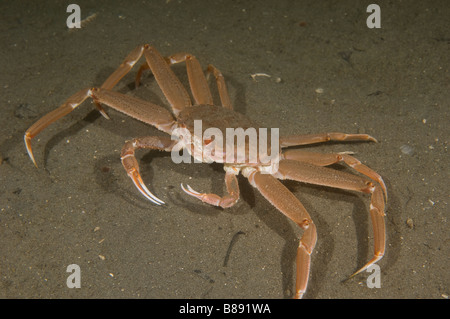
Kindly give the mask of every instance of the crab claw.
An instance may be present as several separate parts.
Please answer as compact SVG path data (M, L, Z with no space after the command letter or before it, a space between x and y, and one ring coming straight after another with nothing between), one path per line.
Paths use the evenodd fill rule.
M165 203L150 192L143 182L143 181L138 171L134 169L135 170L131 170L128 174L137 188L147 199L156 204L159 205L165 204Z
M180 184L183 191L189 195L190 195L199 199L202 199L202 195L205 195L193 190L188 184L186 189L183 184Z
M212 193L202 193L198 192L193 189L188 185L185 187L182 183L181 186L182 190L189 195L194 197L200 200L205 203L215 206L226 208L232 207L236 203L239 198L239 190L236 177L234 173L227 172L226 177L226 181L227 193L229 193L224 196L220 196Z

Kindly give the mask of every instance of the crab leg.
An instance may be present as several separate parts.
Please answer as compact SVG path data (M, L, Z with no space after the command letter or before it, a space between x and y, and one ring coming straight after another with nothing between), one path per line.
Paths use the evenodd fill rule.
M31 140L37 135L44 129L52 123L64 116L68 114L72 111L89 97L91 93L91 89L84 89L71 96L66 102L56 109L45 115L36 122L25 132L24 139L27 151L29 156L36 167L37 165L32 151L31 144Z
M39 133L48 126L60 118L68 114L77 107L89 97L91 97L99 103L103 103L117 110L137 119L154 126L170 135L175 124L173 117L169 111L155 104L116 92L94 88L92 89L83 89L72 96L60 107L45 115L31 126L25 133L24 138L27 151L35 166L37 166L31 147L31 140Z
M122 149L121 156L121 161L128 175L141 193L149 200L158 205L164 204L164 202L151 193L144 184L139 172L139 166L135 156L135 151L138 149L150 149L170 152L177 141L173 141L168 137L162 137L150 136L148 137L137 138L126 142Z
M166 58L166 60L170 65L182 62L186 62L186 66L190 85L193 96L197 105L213 105L213 101L211 93L206 79L200 64L196 58L192 55L185 53L177 53Z
M140 80L141 82L142 75L144 71L150 69L150 68L146 61L145 63L142 64L138 70L138 71L135 78L135 85L137 88L140 84Z
M306 145L325 142L330 141L370 141L377 142L377 140L369 135L365 134L357 134L335 133L320 133L322 134L298 135L288 136L280 138L280 145L282 148L301 145Z
M255 170L246 176L252 186L256 187L267 200L280 211L298 225L304 232L299 242L296 259L297 269L295 298L300 299L306 291L309 277L311 255L317 240L317 234L316 227L311 218L304 207L296 197L279 181L271 175L267 174L262 174Z
M131 70L135 64L142 56L143 52L145 48L145 45L140 45L133 50L124 60L121 64L105 81L100 88L107 89L111 89Z
M175 75L168 64L155 48L145 44L144 49L144 56L157 82L170 104L175 115L185 108L192 105L189 95L179 80Z
M215 194L207 193L200 193L192 189L188 184L186 189L182 183L181 185L182 189L188 194L199 199L203 202L216 206L219 206L223 208L227 208L231 207L236 203L239 198L239 187L237 179L235 174L231 171L227 171L225 177L225 181L228 194L222 197Z
M374 241L374 256L369 262L351 276L356 275L378 261L383 257L385 250L385 223L384 219L385 213L385 202L381 188L369 181L361 177L343 172L334 170L326 167L317 166L309 163L292 160L281 160L279 164L279 171L272 176L281 179L289 179L307 183L333 187L342 189L353 190L371 194L370 212L372 221Z
M352 168L359 172L376 181L380 184L382 188L387 202L387 190L384 182L381 176L377 173L362 163L357 159L347 154L335 154L337 153L325 154L312 152L299 149L293 149L291 150L285 150L283 153L283 158L288 159L295 160L308 163L319 166L326 166L334 164L342 161Z

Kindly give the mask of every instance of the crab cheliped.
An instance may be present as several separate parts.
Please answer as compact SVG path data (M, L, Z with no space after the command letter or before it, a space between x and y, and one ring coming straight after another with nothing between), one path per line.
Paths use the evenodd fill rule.
M271 152L269 161L258 153L256 160L250 161L251 146L234 146L233 156L226 156L230 149L223 146L210 136L199 135L194 128L194 122L200 120L202 124L201 134L210 128L217 128L223 132L228 128L239 129L260 128L242 114L234 111L222 73L212 65L208 66L207 73L214 75L220 99L221 106L214 105L213 98L205 75L197 59L192 55L185 53L178 53L165 58L153 47L146 44L135 48L99 88L87 88L76 93L58 108L42 117L25 132L24 138L27 151L33 163L37 166L31 148L31 139L52 123L69 113L88 98L92 98L97 108L105 118L110 119L101 104L106 105L129 116L155 127L171 136L148 136L134 139L125 143L121 153L121 161L128 175L141 193L149 200L158 205L165 203L148 190L141 177L134 151L144 149L172 152L183 148L198 161L209 163L214 162L224 163L226 192L225 196L195 191L189 185L180 187L188 194L206 203L225 208L231 207L239 200L239 190L237 175L241 172L255 188L276 208L304 230L297 249L295 298L301 298L306 291L309 277L311 256L317 240L316 226L303 205L279 180L289 179L301 182L367 193L371 195L370 212L373 227L374 255L366 264L352 275L356 275L381 259L385 251L385 202L387 198L387 190L381 176L347 153L322 154L301 149L284 149L293 146L306 145L331 141L377 141L367 134L326 133L280 137L278 141L271 140L267 142L268 147L277 145ZM143 54L146 62L139 68L136 78L136 87L139 83L144 70L150 69L172 109L172 113L162 107L135 97L112 91L113 87L130 71ZM171 69L170 65L185 62L194 104L189 94ZM356 175L326 167L341 161L363 176ZM193 137L188 139L180 134L180 130L188 133ZM234 156L240 152L245 156ZM211 152L203 152L206 147ZM215 151L211 151L212 144Z

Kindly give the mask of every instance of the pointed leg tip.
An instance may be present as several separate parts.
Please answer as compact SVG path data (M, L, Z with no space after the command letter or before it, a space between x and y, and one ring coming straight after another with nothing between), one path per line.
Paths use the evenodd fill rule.
M38 168L37 164L34 157L31 146L31 138L28 133L25 133L24 138L26 148L27 152L35 167Z
M361 269L357 271L349 276L348 279L350 279L354 277L363 271Z
M35 167L38 168L38 166L36 162L33 154L30 148L30 152L29 150L28 154Z
M300 291L296 293L294 297L294 299L303 299L304 292Z
M388 195L387 188L383 179L380 176L378 183L379 181L379 185L380 184L385 198L385 202L389 201L388 200Z
M94 104L95 104L97 109L103 117L107 119L108 120L110 120L110 118L109 116L102 106L98 101L94 100ZM92 89L91 90L91 91L95 91L99 89L94 88ZM91 97L94 99L94 98L92 95Z
M138 189L144 197L146 197L148 200L157 205L162 205L166 203L164 202L155 196L147 190L146 190L142 188L138 187Z
M107 111L102 111L101 113L105 119L106 118L108 120L110 120L111 119L107 113L105 112Z
M186 187L181 183L182 184L180 184L183 191L187 193L187 194L192 196L197 197L202 194L198 192L194 190L193 190L191 186L187 184Z
M352 278L364 271L370 267L378 262L383 257L382 253L381 255L376 255L368 262L361 268L351 275L348 279Z
M160 205L162 205L166 203L164 202L150 192L143 182L141 177L138 172L135 169L130 176L133 182L138 189L141 193L143 195L149 200L155 204Z
M348 277L348 280L356 276L365 270L371 265L367 264L352 274Z
M140 86L142 77L143 70L142 67L141 67L138 72L135 78L135 88L138 88Z
M111 119L104 109L98 104L97 103L98 109L101 114L105 119L109 120Z
M180 184L180 185L183 191L187 194L192 196L193 195L192 190L192 188L187 184L185 187L183 183Z
M205 195L204 193L200 193L194 190L190 185L186 185L186 187L182 184L181 183L181 187L184 192L189 195L198 199L199 199L203 201L203 196Z

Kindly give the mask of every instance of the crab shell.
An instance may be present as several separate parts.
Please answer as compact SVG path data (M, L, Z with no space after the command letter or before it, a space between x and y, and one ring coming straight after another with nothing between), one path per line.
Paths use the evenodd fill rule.
M179 149L183 146L196 161L205 163L218 162L237 169L248 167L258 167L260 171L267 171L274 172L280 159L281 150L278 139L278 129L271 129L271 133L268 137L267 128L262 128L242 114L222 107L211 105L197 105L183 109L177 116L178 127L172 133L172 137L179 140Z

